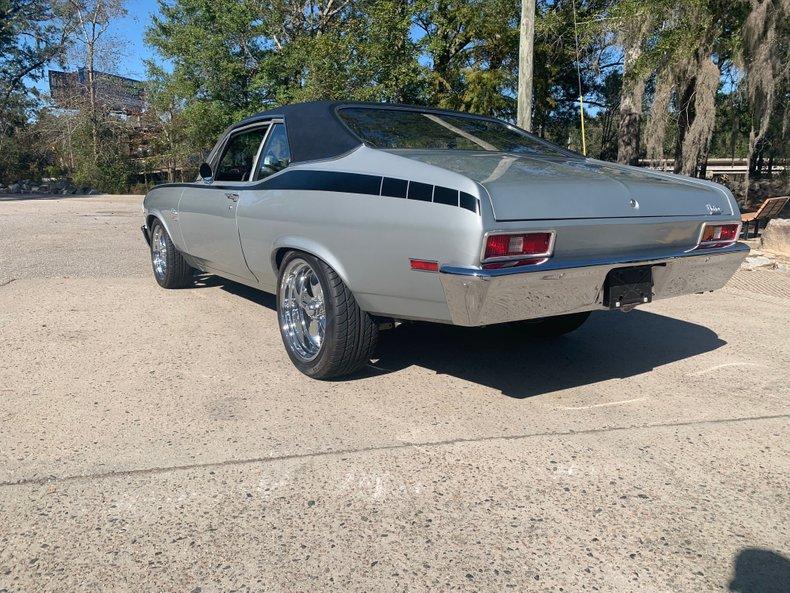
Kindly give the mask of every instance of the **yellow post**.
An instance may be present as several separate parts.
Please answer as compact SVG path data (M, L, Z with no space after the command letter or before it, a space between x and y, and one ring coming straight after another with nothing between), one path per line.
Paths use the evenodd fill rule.
M582 154L586 157L586 138L584 120L584 109L583 98L582 81L580 67L580 54L579 47L575 0L572 1L573 13L574 33L576 57L576 64L578 84L580 107L581 132L582 150Z
M584 111L583 96L580 95L579 99L580 101L580 108L581 130L582 153L585 157L587 155L586 146L585 123L584 120Z

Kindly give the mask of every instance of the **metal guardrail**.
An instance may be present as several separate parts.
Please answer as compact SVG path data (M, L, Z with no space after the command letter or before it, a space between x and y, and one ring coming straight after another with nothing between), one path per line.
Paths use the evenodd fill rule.
M744 176L747 174L749 167L748 159L744 158L737 159L723 158L713 158L707 160L706 169L706 177L710 178L721 175L736 176ZM673 172L675 162L674 159L663 159L659 160L643 159L639 159L639 166L662 171ZM772 174L780 173L786 169L786 165L782 164L772 164Z

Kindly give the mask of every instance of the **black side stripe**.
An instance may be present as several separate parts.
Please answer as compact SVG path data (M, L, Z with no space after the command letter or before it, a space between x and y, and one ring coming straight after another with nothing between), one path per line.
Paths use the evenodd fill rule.
M182 183L161 185L156 187L188 187L194 189L231 189L235 191L257 189L323 191L360 194L384 197L405 198L430 202L463 208L474 213L480 213L479 199L471 194L450 188L401 179L364 174L330 171L300 170L298 169L284 172L251 185L242 187L225 185L221 183L203 184L199 183L191 184Z
M263 181L260 189L301 190L311 190L376 195L380 195L381 181L381 176L328 171L300 170L293 170Z
M464 208L474 213L479 213L479 200L473 195L450 188L401 179L354 173L327 171L293 170L264 181L258 186L262 189L303 190L328 191L410 199L437 203Z

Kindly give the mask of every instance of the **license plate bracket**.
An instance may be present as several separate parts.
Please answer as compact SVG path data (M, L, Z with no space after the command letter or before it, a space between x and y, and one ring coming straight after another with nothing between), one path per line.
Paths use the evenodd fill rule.
M612 310L651 302L653 294L653 281L652 266L635 266L633 267L617 268L610 271L607 275L604 285L604 297L603 304Z

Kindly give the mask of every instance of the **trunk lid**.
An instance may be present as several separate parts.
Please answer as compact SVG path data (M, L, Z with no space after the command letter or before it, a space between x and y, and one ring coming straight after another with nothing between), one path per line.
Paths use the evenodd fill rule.
M733 210L726 193L707 182L573 156L565 158L487 152L398 150L393 152L405 157L430 164L465 175L480 183L490 194L495 217L499 221L661 217L666 216L708 216L713 212L732 216Z

